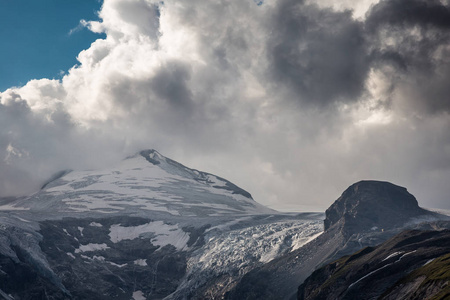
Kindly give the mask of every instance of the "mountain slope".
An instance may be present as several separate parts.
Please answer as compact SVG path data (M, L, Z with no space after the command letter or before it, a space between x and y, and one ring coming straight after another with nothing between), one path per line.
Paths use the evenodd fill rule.
M450 296L448 286L450 282L450 230L432 231L419 231L415 230L400 233L384 243L376 247L367 247L349 256L343 257L317 270L299 287L298 296L299 300L328 299L442 299ZM450 223L445 226L450 227Z
M285 214L268 209L254 201L249 193L221 177L189 168L160 154L154 150L145 150L106 169L86 171L64 171L57 174L36 193L27 197L0 199L0 298L29 299L167 299L204 298L213 293L219 297L235 286L245 273L275 258L299 248L322 232L323 213Z
M420 299L427 299L442 300L450 298L450 254L448 253L431 260L431 259L421 267L415 270L400 280L380 297L387 300L402 299L411 299L415 298Z

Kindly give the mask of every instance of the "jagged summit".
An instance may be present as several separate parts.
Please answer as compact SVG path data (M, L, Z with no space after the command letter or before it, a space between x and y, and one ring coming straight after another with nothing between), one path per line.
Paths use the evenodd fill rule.
M140 155L144 157L147 161L155 165L160 164L162 160L163 162L165 159L166 158L157 151L153 149L146 149L148 150L143 150L137 153L136 155Z
M192 179L198 182L202 182L208 184L213 184L214 188L222 189L230 191L233 194L241 195L247 198L252 199L252 197L250 193L240 188L234 184L227 180L221 177L194 169L189 168L178 162L164 156L157 151L153 149L149 149L140 151L138 155L143 156L146 160L154 165L157 165L169 173L174 175L178 175L183 177ZM215 184L218 179L221 184Z
M356 183L347 188L343 193L326 211L326 219L324 220L325 230L339 223L347 229L351 229L366 230L374 227L383 228L389 228L398 225L400 225L414 217L431 214L431 213L420 208L416 199L413 195L408 192L406 188L388 182L378 181L369 181L365 180Z

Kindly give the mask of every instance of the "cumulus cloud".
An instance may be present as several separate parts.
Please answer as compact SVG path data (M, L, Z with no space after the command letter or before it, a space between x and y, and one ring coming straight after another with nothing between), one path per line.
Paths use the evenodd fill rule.
M37 189L52 173L69 168L97 168L145 148L154 148L187 165L223 176L251 192L256 200L275 208L296 207L306 210L325 209L347 186L361 179L388 180L408 187L424 206L448 207L450 146L449 88L447 82L450 75L448 19L449 5L439 1L403 0L362 1L355 6L351 1L301 1L283 0L275 2L243 1L189 1L105 0L99 13L100 20L82 22L90 31L107 34L78 55L79 64L70 69L61 80L32 80L22 87L8 89L0 94L0 188L2 196L24 194Z

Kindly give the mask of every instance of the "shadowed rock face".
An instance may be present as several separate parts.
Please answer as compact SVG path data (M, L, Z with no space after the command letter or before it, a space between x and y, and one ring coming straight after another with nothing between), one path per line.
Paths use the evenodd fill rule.
M395 185L391 183L378 181L360 181L347 188L343 193L326 211L326 218L324 221L325 231L336 224L341 224L345 233L353 233L357 231L368 230L374 227L383 228L390 228L401 225L410 219L424 214L428 214L428 212L420 208L417 201L414 196L409 193L406 188Z
M298 300L359 299L446 299L450 294L448 283L450 279L450 230L441 229L437 231L425 231L419 230L405 231L376 247L367 247L351 255L343 257L317 270L298 288ZM441 222L439 226L449 228L450 222Z

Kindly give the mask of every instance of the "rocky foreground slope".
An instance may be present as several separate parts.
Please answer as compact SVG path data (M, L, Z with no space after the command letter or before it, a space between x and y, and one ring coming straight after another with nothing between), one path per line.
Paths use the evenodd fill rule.
M414 230L400 233L377 247L367 247L351 255L343 257L317 270L298 288L298 300L329 299L393 299L397 300L404 299L450 299L450 230L430 231L422 231Z

